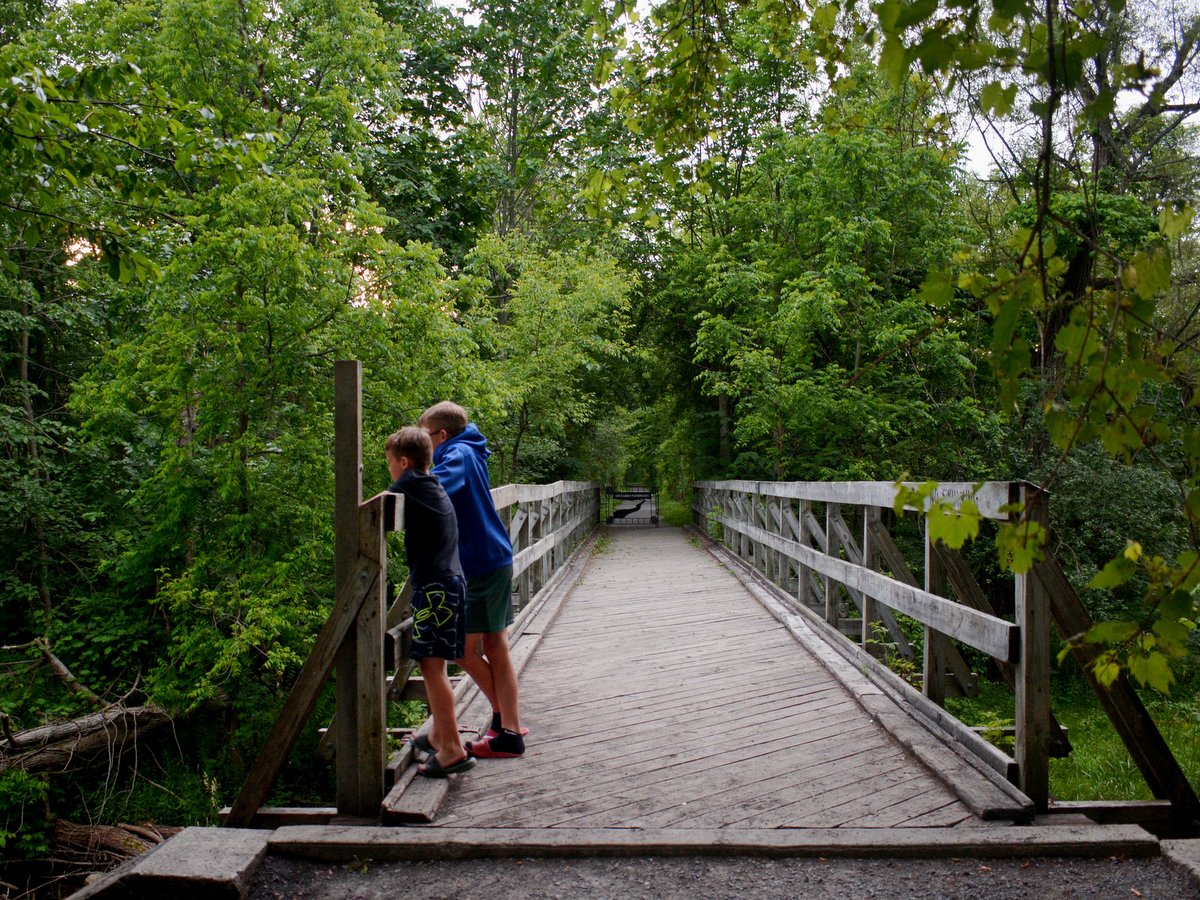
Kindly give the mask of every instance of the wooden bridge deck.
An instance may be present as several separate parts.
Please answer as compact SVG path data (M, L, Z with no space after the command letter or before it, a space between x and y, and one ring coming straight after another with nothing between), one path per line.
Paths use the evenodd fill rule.
M435 822L437 826L511 828L910 828L985 825L953 790L870 716L851 691L757 601L739 579L680 529L610 529L541 638L520 680L523 722L531 731L523 760L484 760L453 787Z

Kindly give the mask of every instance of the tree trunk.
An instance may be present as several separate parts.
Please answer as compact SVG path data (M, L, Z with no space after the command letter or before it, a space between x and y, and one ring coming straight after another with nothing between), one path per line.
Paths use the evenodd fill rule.
M121 752L125 744L135 742L147 733L173 720L167 712L155 706L124 707L116 706L102 712L91 714L66 722L42 726L22 731L0 740L0 773L9 769L20 769L31 772L46 771L66 771L85 762L94 752L107 751L111 756Z
M60 819L55 822L54 845L54 856L58 860L97 869L114 866L143 853L182 830L180 827L157 826L152 827L123 824L113 825L83 825Z
M720 394L718 398L719 430L719 453L721 461L727 464L731 462L732 456L729 421L730 421L730 397L726 394Z

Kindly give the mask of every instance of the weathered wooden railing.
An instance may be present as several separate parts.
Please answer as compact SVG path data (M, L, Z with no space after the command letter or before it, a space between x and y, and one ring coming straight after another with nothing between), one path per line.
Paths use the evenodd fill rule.
M561 481L548 485L510 484L491 490L494 505L508 525L514 553L514 585L516 609L524 608L565 561L574 545L600 523L600 486L590 482Z
M361 364L339 361L335 366L335 582L338 586L333 610L296 679L285 705L223 824L243 828L253 823L313 710L320 692L336 667L336 718L323 735L322 744L336 761L337 815L378 819L385 792L388 760L386 710L388 699L400 696L414 668L408 654L411 637L411 585L406 581L388 604L387 534L403 529L403 496L385 492L362 501ZM519 606L528 602L566 560L573 545L599 524L599 485L582 482L559 482L549 485L510 484L492 490L493 502L507 523L514 547L514 586Z
M924 533L920 583L883 520L892 513L897 487L887 482L769 482L725 481L696 483L693 510L697 524L769 581L836 646L891 693L898 694L979 758L1016 784L1042 810L1049 802L1049 756L1068 753L1071 745L1049 709L1050 622L1055 621L1065 638L1078 637L1092 625L1086 610L1056 561L1048 554L1028 572L1014 576L1013 622L998 615L961 555ZM1096 651L1081 642L1072 642L1073 651L1155 796L1170 801L1170 813L1180 824L1194 821L1200 808L1194 792L1131 685L1122 676L1110 690L1095 684L1089 664ZM972 683L954 641L991 655L1014 689L1015 758L1011 758L943 710L949 681L966 690ZM981 484L941 484L934 498L971 497L986 520L1008 520L1014 508L1048 528L1048 496L1040 489L1024 482L989 482ZM892 612L904 614L925 626L921 692L915 691L867 652L878 629L886 628L900 654L908 647ZM858 644L848 642L847 633L857 634Z

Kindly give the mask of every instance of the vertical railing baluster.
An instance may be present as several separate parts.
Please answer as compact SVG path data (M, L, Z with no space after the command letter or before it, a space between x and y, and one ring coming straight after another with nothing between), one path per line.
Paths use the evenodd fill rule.
M940 706L944 706L946 675L946 645L948 638L929 626L924 626L923 691L928 698ZM943 597L946 592L946 572L936 554L926 526L925 533L925 590Z

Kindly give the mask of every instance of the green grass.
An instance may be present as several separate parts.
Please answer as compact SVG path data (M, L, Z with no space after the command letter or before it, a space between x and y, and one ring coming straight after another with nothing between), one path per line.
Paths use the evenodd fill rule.
M683 527L692 523L693 515L689 500L677 500L667 497L660 497L659 503L660 520L665 524L677 527Z
M1059 722L1067 727L1073 751L1066 759L1050 759L1050 790L1053 797L1060 800L1151 800L1152 795L1138 769L1091 689L1080 679L1061 679L1052 684L1052 708ZM1175 696L1166 698L1145 692L1142 699L1186 776L1193 785L1200 785L1200 699L1194 689L1177 689ZM1013 723L1013 695L1006 687L981 680L979 698L948 698L946 707L968 725L987 727Z

